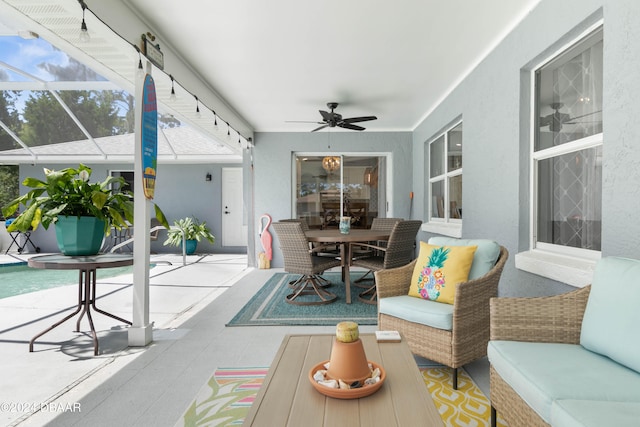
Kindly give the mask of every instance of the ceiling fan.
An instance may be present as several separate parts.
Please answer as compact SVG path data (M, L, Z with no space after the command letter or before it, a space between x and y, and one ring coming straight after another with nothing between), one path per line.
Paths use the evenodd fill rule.
M322 121L314 122L307 122L310 123L316 123L322 125L310 131L313 132L329 127L331 128L335 127L339 127L347 129L361 131L366 129L353 123L376 120L377 116L368 116L347 118L343 118L341 114L334 112L334 110L338 107L339 103L335 102L328 102L327 107L332 111L328 112L323 110L319 110L322 117Z
M599 110L573 117L569 114L558 111L565 105L559 102L555 102L550 105L555 112L539 119L539 126L549 126L549 130L553 132L559 132L565 124L586 123L584 122L576 122L575 120L596 114L601 112L603 110Z

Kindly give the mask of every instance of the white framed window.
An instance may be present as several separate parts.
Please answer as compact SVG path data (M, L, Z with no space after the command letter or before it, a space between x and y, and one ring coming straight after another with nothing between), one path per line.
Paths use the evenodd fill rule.
M428 214L428 222L423 226L424 230L457 237L461 236L462 218L463 213L462 204L462 160L463 126L462 122L457 122L427 143L428 154L429 158L427 210Z
M577 286L588 284L596 260L600 258L602 214L602 158L603 136L602 103L603 73L603 29L599 27L584 35L535 69L532 74L534 109L530 162L531 176L530 251L516 255L516 267Z

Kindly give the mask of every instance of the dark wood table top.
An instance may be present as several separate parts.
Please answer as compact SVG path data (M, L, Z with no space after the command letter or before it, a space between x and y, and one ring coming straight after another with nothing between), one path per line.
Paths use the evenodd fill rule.
M343 234L337 229L327 229L323 230L309 230L304 232L309 241L318 242L362 242L378 240L388 240L390 235L390 231L385 231L366 229L351 229L348 234Z

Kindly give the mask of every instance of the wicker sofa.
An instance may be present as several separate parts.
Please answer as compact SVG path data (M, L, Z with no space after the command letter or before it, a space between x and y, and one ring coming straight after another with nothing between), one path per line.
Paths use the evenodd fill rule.
M592 285L562 295L533 298L492 298L491 303L491 334L487 352L490 363L490 395L492 407L492 426L496 426L496 413L504 419L510 427L529 426L640 426L640 319L640 261L622 258L608 257L598 261Z

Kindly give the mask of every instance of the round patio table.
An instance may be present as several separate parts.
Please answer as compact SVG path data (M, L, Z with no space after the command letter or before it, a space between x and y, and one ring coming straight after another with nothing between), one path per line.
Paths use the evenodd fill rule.
M94 355L98 355L98 340L91 314L91 306L97 312L127 324L131 326L131 322L96 307L96 270L100 268L112 268L133 265L133 256L129 254L119 254L109 253L89 256L69 256L58 254L35 256L28 260L29 267L44 269L67 270L79 270L78 293L78 303L75 311L32 338L29 344L29 351L33 353L33 347L35 340L63 323L79 313L81 313L76 323L76 332L80 331L80 322L86 313L89 322L94 344Z
M346 289L346 299L347 305L351 303L350 275L349 269L351 257L350 247L350 243L358 242L381 241L387 241L390 236L390 231L386 231L366 229L351 229L348 234L343 234L337 229L314 230L304 231L308 241L313 242L336 243L340 243L340 254L342 265L342 274Z

